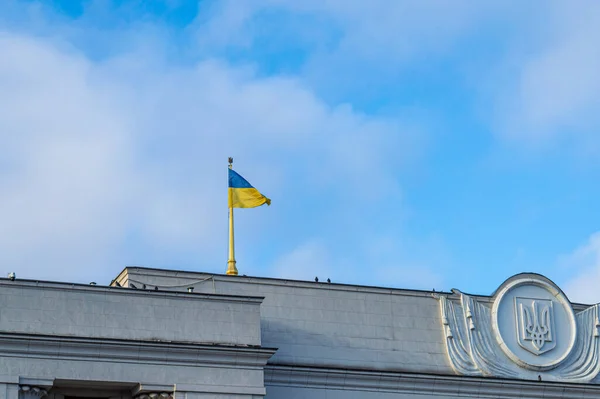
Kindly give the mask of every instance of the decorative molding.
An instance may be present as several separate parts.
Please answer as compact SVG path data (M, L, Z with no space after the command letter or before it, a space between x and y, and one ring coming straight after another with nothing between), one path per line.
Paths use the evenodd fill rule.
M25 385L20 385L19 388L19 392L23 394L20 396L29 397L40 397L40 398L44 397L48 395L48 392L43 388L33 386Z
M24 385L33 386L41 388L48 390L52 387L54 383L54 379L40 378L33 378L20 376L18 377L17 377L19 386L20 385Z
M173 399L173 393L169 392L170 393L164 392L153 392L149 393L144 393L139 395L134 398L136 399Z
M188 344L168 342L134 341L111 339L101 339L0 333L0 352L5 356L15 356L27 358L42 358L92 361L113 361L129 363L141 363L210 367L262 368L277 350L272 348L241 346Z
M452 299L445 295L439 295L442 330L444 334L449 362L458 375L582 383L591 381L600 373L599 314L599 305L593 305L575 314L569 301L559 288L547 278L533 274L522 274L510 278L496 291L493 302L483 301L454 289ZM531 331L536 328L545 334L538 337L537 350L523 330L529 322ZM543 306L539 313L535 311L541 302ZM547 341L549 346L541 350ZM555 322L553 317L560 317Z
M441 396L457 396L469 398L511 399L525 397L529 399L580 399L584 397L600 397L600 387L593 385L551 382L525 381L457 376L445 376L425 374L415 374L396 372L377 372L331 368L320 368L279 365L268 365L265 369L265 387L276 386L303 388L358 391L381 392L410 395L417 397L422 395Z
M137 397L146 394L150 395L152 393L165 392L169 393L174 391L174 385L165 385L149 384L143 383L145 384L138 384L131 392L132 397Z

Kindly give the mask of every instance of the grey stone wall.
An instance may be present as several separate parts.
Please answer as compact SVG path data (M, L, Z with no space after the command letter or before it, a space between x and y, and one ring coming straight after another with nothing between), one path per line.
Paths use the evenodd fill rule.
M144 398L141 387L150 387L150 391L175 393L178 398L255 399L264 397L264 366L275 350L261 347L260 306L263 298L252 296L237 296L143 290L19 280L13 281L2 279L0 283L0 399L23 399L48 391L49 398L60 399L60 392L85 392L87 396L97 390L115 393L105 397ZM130 394L118 396L122 391Z
M439 304L429 293L416 291L351 286L320 283L222 276L216 276L213 280L209 274L166 271L140 268L128 268L119 281L126 286L128 281L143 282L150 286L166 286L184 291L188 286L193 286L196 292L261 296L265 297L261 309L262 344L279 349L269 363L398 371L444 374L454 374L448 362L441 328Z
M0 382L0 399L17 399L19 395L19 388L18 384L9 384Z
M240 276L229 276L139 268L127 268L118 277L118 281L125 285L131 282L183 291L192 286L198 292L266 297L261 306L261 322L262 344L278 348L277 353L270 359L265 372L266 399L402 399L415 398L430 399L491 398L497 399L600 398L600 387L593 384L572 384L465 377L455 375L447 359L438 300L431 293L417 291L256 278ZM490 298L481 297L482 302Z
M260 322L260 304L263 298L217 296L182 293L173 293L116 288L78 286L76 285L0 280L0 331L20 333L99 338L236 344L241 345L261 345Z
M169 367L164 364L149 364L139 363L133 364L120 361L101 361L91 358L86 361L77 361L65 359L46 359L8 358L0 357L0 373L21 376L34 376L39 379L44 377L50 381L56 380L89 381L100 381L106 384L130 382L133 387L140 382L158 385L170 386L171 391L176 390L182 392L218 395L236 395L243 396L248 399L248 395L260 395L264 390L263 374L261 369L225 368L210 367L210 365Z

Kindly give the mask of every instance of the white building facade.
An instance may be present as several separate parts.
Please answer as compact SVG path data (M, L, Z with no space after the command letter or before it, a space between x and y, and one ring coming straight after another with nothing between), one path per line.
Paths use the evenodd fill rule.
M600 320L597 306L573 305L553 282L537 274L520 274L505 281L492 296L473 296L456 290L446 293L223 275L132 267L123 270L109 286L0 279L0 399L34 398L207 399L293 399L516 398L600 398Z

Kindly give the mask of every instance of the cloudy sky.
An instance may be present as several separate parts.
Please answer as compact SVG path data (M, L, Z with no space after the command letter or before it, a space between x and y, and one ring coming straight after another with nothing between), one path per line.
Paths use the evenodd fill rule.
M33 1L1 0L0 5L0 272L26 278L108 283L126 264L224 273L227 257L226 157L235 157L235 169L274 201L271 207L238 210L236 214L237 261L241 274L301 279L330 278L335 282L442 290L455 287L467 292L489 294L507 277L523 271L541 272L558 283L573 301L600 302L600 46L600 4L596 1L497 1L293 0Z

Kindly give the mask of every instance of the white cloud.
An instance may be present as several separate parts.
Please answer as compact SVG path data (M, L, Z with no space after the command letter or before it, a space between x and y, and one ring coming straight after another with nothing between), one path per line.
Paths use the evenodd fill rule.
M419 60L429 63L438 56L450 54L459 40L480 26L485 25L486 18L510 7L502 3L483 3L471 0L448 2L429 0L414 2L391 2L387 0L375 0L367 2L351 2L343 0L324 1L314 0L297 1L291 0L270 0L240 3L234 0L207 2L200 14L194 29L198 34L201 49L227 48L241 50L255 49L275 54L299 51L303 53L301 69L304 76L322 90L338 92L358 88L361 96L369 95L375 88L389 87L412 61Z
M115 108L100 88L95 89L88 81L91 65L79 56L64 54L34 40L0 33L0 51L3 55L0 65L0 140L0 161L3 165L0 180L3 189L0 198L0 263L3 269L22 271L21 275L33 276L27 271L36 270L37 278L55 278L75 271L75 265L83 269L98 267L103 259L106 246L115 246L124 232L122 203L128 200L130 182L128 158L131 149L126 124L121 111Z
M590 236L587 242L576 249L570 254L561 258L560 263L571 275L571 276L562 287L571 301L583 303L600 303L600 232L596 232Z
M207 2L199 14L197 28L203 39L209 38L221 46L247 46L264 35L272 33L271 29L280 29L280 35L287 37L292 29L294 34L292 46L301 43L317 47L329 44L336 51L349 51L347 55L358 60L374 56L394 59L403 58L408 54L434 50L446 50L446 46L479 21L478 17L507 7L501 4L484 4L471 0L464 0L448 3L431 0L416 2L390 2L386 0L375 0L367 3L338 0L328 1L308 0L301 2L290 0L271 0L246 2L241 6L235 0L227 0L218 2ZM280 16L285 23L280 25L281 20L270 20L268 24L256 24L265 14ZM322 41L336 36L334 44ZM292 23L296 21L306 21L310 19L311 24Z
M414 240L396 235L378 235L363 229L359 244L352 250L340 250L338 243L328 243L314 239L303 243L281 257L272 265L270 274L277 277L311 281L318 276L321 282L329 278L336 283L380 286L406 289L443 290L445 282L444 271L448 264L443 246L438 239L429 239L425 244L417 245ZM345 246L353 246L353 242L348 242ZM405 243L411 242L410 246Z
M356 267L355 278L365 280L372 285L380 285L383 280L386 286L408 289L439 290L444 290L446 281L445 276L449 262L447 252L444 243L439 237L433 236L417 240L405 233L401 234L391 234L385 235L380 232L369 234L364 240L362 244L365 248L365 256L362 260L363 264ZM377 264L376 268L369 268L369 272L362 276L360 272L372 264Z
M79 280L83 279L108 280L126 263L178 267L179 262L201 262L204 270L218 267L226 246L226 212L224 207L225 161L230 154L244 161L244 175L261 175L261 189L268 193L294 195L281 177L293 171L302 184L294 189L306 192L328 186L345 190L359 184L363 192L375 197L357 197L345 202L345 207L381 196L397 187L391 176L394 166L401 163L403 153L412 150L398 120L365 116L344 105L331 107L323 103L306 85L291 77L258 77L251 68L206 59L190 66L169 65L159 51L152 53L152 63L144 62L135 51L96 61L63 41L6 32L0 34L0 141L0 185L4 188L0 200L0 268L28 278Z
M360 99L377 98L402 82L407 67L414 68L417 62L428 66L455 56L450 68L466 73L465 80L471 89L488 91L478 102L493 128L502 139L533 147L567 143L595 155L600 148L598 136L600 101L596 94L600 89L600 51L591 38L600 35L600 6L595 0L585 0L575 5L557 1L527 3L512 1L477 2L472 0L403 2L376 0L370 2L271 0L246 2L241 6L234 0L206 2L195 25L190 28L200 39L200 49L234 49L236 56L258 50L258 54L281 55L291 54L302 60L296 67L301 75L328 99L339 99L351 94Z
M600 4L593 1L584 1L576 4L566 4L562 2L549 2L542 12L543 19L533 17L520 21L524 24L517 28L518 34L511 46L504 64L493 69L491 88L496 98L496 121L497 129L503 137L534 146L546 146L550 144L566 142L587 150L591 144L600 149L597 131L600 126L599 110L600 104L597 94L600 89L600 50L591 38L600 36Z
M337 260L334 264L327 248L323 243L316 241L309 241L298 246L288 253L277 259L272 267L272 277L289 279L313 281L315 277L319 277L321 281L326 281L327 277L332 276L333 269L339 269L341 266Z

